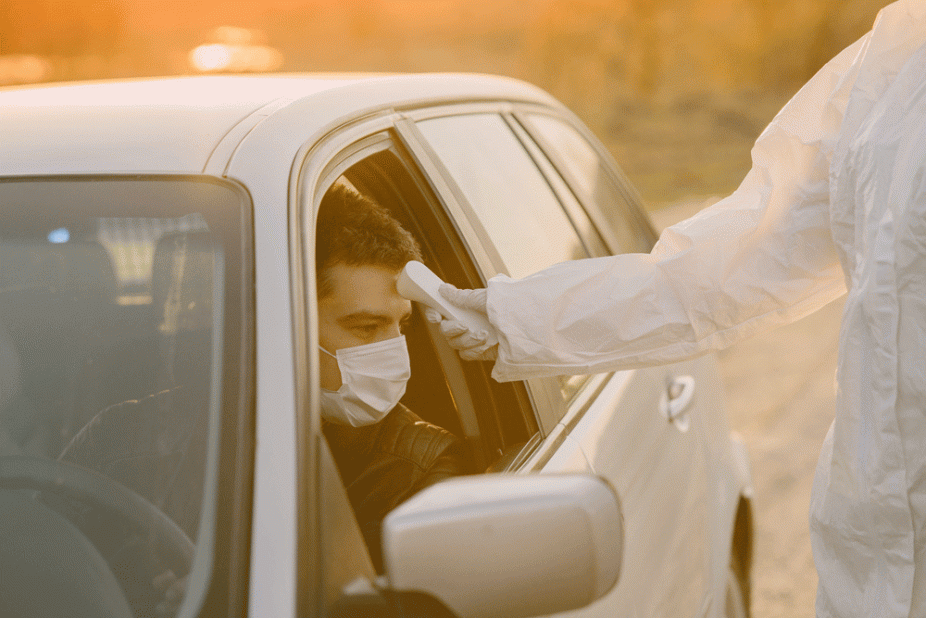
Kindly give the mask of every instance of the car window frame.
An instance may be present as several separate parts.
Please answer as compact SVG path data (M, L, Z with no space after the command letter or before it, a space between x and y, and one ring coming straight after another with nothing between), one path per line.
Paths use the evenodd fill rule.
M318 366L317 300L314 261L315 226L321 199L330 186L349 168L364 159L386 150L394 151L409 169L409 174L420 176L421 182L431 184L429 176L406 148L397 128L405 119L402 115L389 110L375 116L362 118L331 129L323 136L305 143L296 156L290 182L290 274L294 323L293 334L298 436L297 541L297 578L299 593L297 608L303 615L326 615L333 594L324 581L325 521L325 478L331 479L332 464L321 431ZM446 203L435 196L441 210L455 226L455 235L466 247L474 264L479 250L466 243L459 231L459 219L448 214ZM528 390L524 390L522 407L528 407L533 419L534 407ZM343 510L347 494L333 499L336 507ZM357 574L366 572L365 562L361 557ZM465 383L455 385L454 393L470 387ZM488 390L486 396L496 399Z
M641 235L649 250L659 238L643 209L642 200L611 155L591 131L568 110L533 104L509 102L496 108L547 181L573 225L590 255L614 255L628 252L621 247L608 216L596 202L586 199L577 187L578 182L555 148L524 118L534 115L542 115L558 120L574 130L597 154L601 166L609 176L624 201L620 206L622 223L631 227L631 233ZM594 404L595 397L613 378L628 379L627 372L607 372L586 375L560 411L557 428L562 427L566 435ZM556 451L545 446L519 460L529 463L529 470L539 470ZM593 238L589 239L575 224L576 209L591 222ZM492 109L484 105L467 106L467 113L483 113ZM421 119L438 118L437 114L422 114Z
M293 319L292 332L294 383L294 408L296 412L296 567L296 610L298 615L321 616L326 613L323 574L323 515L321 508L324 503L322 475L325 468L321 429L316 284L314 261L315 222L322 194L315 194L318 183L333 159L350 144L392 126L392 114L387 113L370 118L360 118L332 128L323 135L310 136L293 158L293 168L290 174L288 220L290 300Z
M502 116L507 124L546 180L576 231L589 257L601 257L613 254L611 249L601 233L599 224L588 212L584 204L564 175L561 168L549 154L524 127L518 119L518 114L512 112ZM577 223L578 218L584 218L589 222L590 228L585 234Z

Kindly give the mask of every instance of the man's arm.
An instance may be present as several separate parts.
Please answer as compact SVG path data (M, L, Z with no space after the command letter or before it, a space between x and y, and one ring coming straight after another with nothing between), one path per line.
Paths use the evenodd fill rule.
M469 473L464 444L450 432L425 421L400 404L382 422L377 424L373 433L364 442L369 445L371 458L365 469L349 482L347 488L349 498L371 554L375 567L381 572L381 524L386 514L419 491L444 479Z

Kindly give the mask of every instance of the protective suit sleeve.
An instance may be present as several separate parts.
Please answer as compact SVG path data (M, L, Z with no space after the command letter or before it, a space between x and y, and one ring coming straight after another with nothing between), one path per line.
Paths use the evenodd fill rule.
M735 193L691 218L666 229L650 254L629 254L562 263L517 281L501 275L488 282L488 316L500 333L499 356L492 374L496 380L506 381L545 376L591 373L675 362L723 348L755 333L802 318L842 295L847 289L829 225L830 162L857 71L856 60L867 42L867 35L830 61L792 99L761 134L752 151L753 167Z

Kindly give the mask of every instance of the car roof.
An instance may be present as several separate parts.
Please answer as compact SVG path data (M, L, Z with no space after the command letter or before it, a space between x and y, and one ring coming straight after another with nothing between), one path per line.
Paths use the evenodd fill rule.
M302 75L218 76L179 77L61 84L0 89L0 176L99 173L202 173L218 143L238 125L256 121L298 101L307 114L301 115L299 130L308 136L332 124L336 117L350 118L388 108L399 109L448 102L479 100L510 100L559 105L549 95L534 86L509 78L468 74L375 75ZM237 131L233 139L241 139L246 131Z

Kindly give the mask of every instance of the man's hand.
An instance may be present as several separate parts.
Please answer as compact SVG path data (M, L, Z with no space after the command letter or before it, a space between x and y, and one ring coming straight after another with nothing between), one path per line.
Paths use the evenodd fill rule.
M437 324L450 345L459 352L460 357L465 360L494 360L498 357L497 348L497 343L488 343L488 333L483 330L474 331L460 321L445 319L436 310L425 308L425 318L432 323ZM439 288L440 293L446 300L455 305L464 308L487 314L487 292L484 288L469 290L461 290L450 284L444 283Z
M172 570L168 570L155 577L152 583L153 587L163 595L163 601L158 604L155 609L156 613L159 618L172 618L176 615L182 600L185 594L187 577L178 578Z

